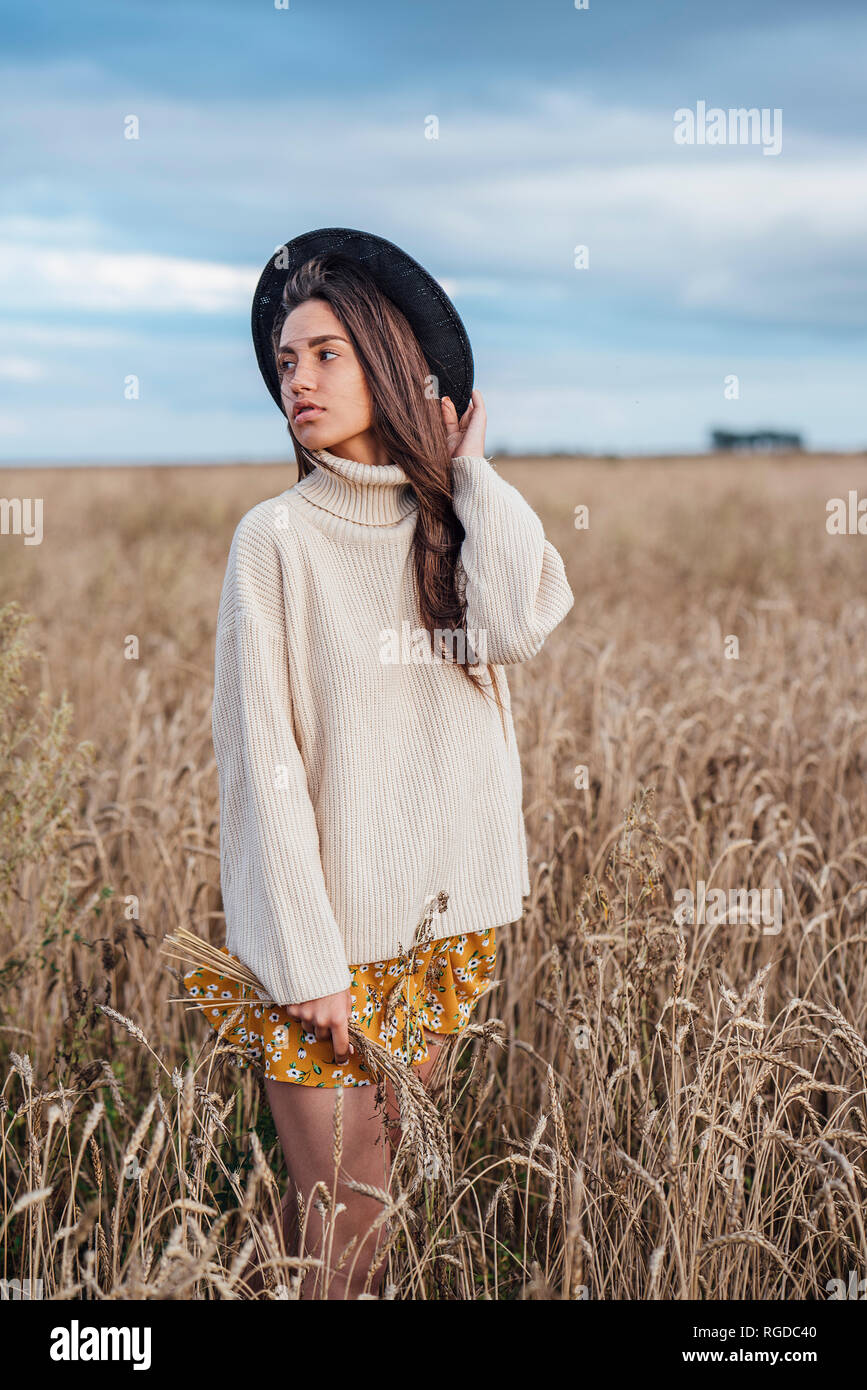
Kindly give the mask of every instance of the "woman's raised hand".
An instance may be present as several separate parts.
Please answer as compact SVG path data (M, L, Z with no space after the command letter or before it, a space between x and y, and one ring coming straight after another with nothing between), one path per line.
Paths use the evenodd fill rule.
M314 1030L317 1041L331 1041L336 1065L340 1065L348 1062L355 1049L349 1041L348 1024L351 1007L350 991L347 989L316 999L286 1006L286 1012L309 1029Z
M448 440L450 458L461 456L483 457L485 452L486 411L482 395L479 390L473 389L471 396L471 401L462 417L458 420L456 408L448 396L444 396L441 401L442 416Z

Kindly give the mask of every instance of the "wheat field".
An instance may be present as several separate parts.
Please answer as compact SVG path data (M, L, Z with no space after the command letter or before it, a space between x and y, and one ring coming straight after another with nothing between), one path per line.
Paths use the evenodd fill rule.
M532 891L521 923L498 933L497 985L444 1056L429 1093L402 1088L403 1140L381 1208L380 1299L541 1300L829 1299L838 1281L864 1277L867 1038L867 619L862 536L826 533L826 502L867 484L867 457L807 455L680 459L502 459L498 468L532 503L564 560L577 603L533 662L507 669L522 763ZM326 1298L332 1269L352 1256L336 1243L318 1265L273 1234L286 1174L260 1077L178 1002L179 976L159 947L182 926L222 944L216 771L210 734L213 634L229 539L242 513L294 482L295 465L6 470L5 496L44 498L42 544L0 535L0 1038L3 1279L40 1282L43 1298L298 1299L310 1279ZM728 891L772 889L782 905L778 923L682 919L675 895L700 883ZM328 1176L304 1216L325 1230L336 1218ZM244 1277L251 1260L267 1271L257 1291ZM574 526L579 505L589 507L589 527ZM339 1098L334 1161L340 1162Z

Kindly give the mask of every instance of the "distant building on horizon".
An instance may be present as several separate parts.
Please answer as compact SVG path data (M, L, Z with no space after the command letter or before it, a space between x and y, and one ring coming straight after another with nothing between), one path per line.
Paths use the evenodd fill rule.
M803 437L798 433L789 433L766 429L740 433L718 429L712 429L710 436L712 451L758 450L771 452L776 451L798 451L804 448Z

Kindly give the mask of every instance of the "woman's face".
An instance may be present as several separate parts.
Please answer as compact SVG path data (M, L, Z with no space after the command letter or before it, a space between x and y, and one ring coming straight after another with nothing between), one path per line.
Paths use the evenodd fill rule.
M361 365L340 321L327 302L311 299L290 311L283 325L277 357L277 366L283 406L293 433L302 444L313 450L351 443L367 432L372 424L372 399ZM301 407L308 402L319 408L305 413Z

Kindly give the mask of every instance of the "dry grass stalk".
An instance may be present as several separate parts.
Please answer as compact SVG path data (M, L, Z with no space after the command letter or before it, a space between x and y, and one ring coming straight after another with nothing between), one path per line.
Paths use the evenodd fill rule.
M522 921L498 934L497 1020L482 1011L442 1056L429 1094L403 1064L393 1069L405 1129L389 1192L372 1191L383 1233L381 1298L824 1299L830 1277L867 1266L863 1211L867 1165L867 876L867 718L858 694L867 676L867 620L857 550L815 532L829 491L845 495L850 462L760 459L696 468L684 461L616 465L581 463L581 492L600 524L577 541L572 516L575 464L508 462L509 473L537 507L583 598L533 662L508 669L524 778L532 889ZM261 1206L274 1203L280 1155L258 1077L233 1070L236 1051L175 1006L166 965L210 963L229 978L227 955L208 945L220 928L217 786L209 724L213 622L231 529L253 494L274 496L276 475L264 470L140 470L132 492L125 473L101 470L80 482L66 470L40 478L52 505L69 519L47 570L28 553L0 551L0 576L34 608L50 669L69 687L78 735L94 738L92 759L74 741L69 707L38 701L39 662L27 663L15 614L0 619L0 772L15 795L0 808L0 969L3 985L0 1169L4 1175L4 1267L9 1277L43 1277L50 1297L246 1298L245 1260L258 1250L273 1282L255 1297L299 1296L315 1275L323 1288L358 1255L335 1238L331 1270L269 1245ZM723 890L780 885L780 930L674 919L675 893L702 880ZM142 633L142 669L117 659L116 632ZM86 661L64 605L96 614ZM391 1062L356 1032L352 1039L371 1067ZM739 660L721 657L729 633L740 636Z

